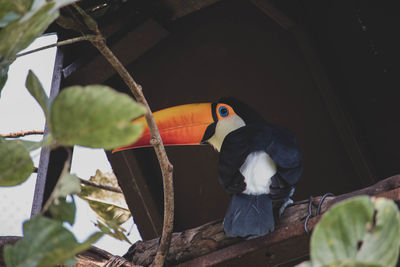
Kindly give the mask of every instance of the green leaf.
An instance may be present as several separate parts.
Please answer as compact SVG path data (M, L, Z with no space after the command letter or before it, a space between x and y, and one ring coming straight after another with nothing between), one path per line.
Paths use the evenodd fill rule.
M57 143L62 145L69 146L78 145L96 148L110 149L127 145L132 143L139 138L143 130L143 125L131 122L133 119L143 114L146 110L126 94L119 93L109 87L100 85L86 86L88 87L75 86L67 88L61 91L52 104L50 115L50 129Z
M45 138L40 141L31 141L20 139L13 140L16 142L24 146L26 150L30 152L48 144L51 139L50 136L46 136Z
M73 196L72 198L72 202L67 202L65 198L60 198L58 201L58 205L53 202L49 209L53 219L58 220L63 222L67 222L71 225L73 225L75 220L76 208L75 202Z
M30 175L34 171L34 166L31 158L29 153L22 144L18 141L0 140L0 186L14 186L23 183Z
M400 246L400 215L397 207L392 201L381 198L373 200L366 196L363 196L344 201L336 205L323 216L315 228L311 240L311 257L312 261L315 266L384 266L386 267L395 266L398 258Z
M38 216L24 223L23 227L24 237L14 245L6 245L4 248L4 258L7 266L20 266L29 267L33 266L50 267L67 262L71 265L71 259L78 253L87 249L102 236L102 233L97 232L91 236L83 243L79 244L72 233L62 226L62 222L57 221L44 217Z
M59 203L59 198L64 199L70 194L76 194L80 192L81 191L81 187L79 178L75 175L68 173L64 173L59 179L51 195L51 197L54 201L57 206Z
M382 198L376 198L372 203L376 212L376 224L364 235L363 244L357 255L357 260L361 261L382 263L385 266L395 266L399 256L400 240L400 216L398 208L393 201Z
M0 20L0 28L2 28L4 27L11 22L21 17L17 14L13 12L9 12L3 16L2 17Z
M7 81L8 77L9 64L7 63L1 64L0 62L0 97L1 95L2 89L3 89ZM0 59L1 61L1 56Z
M1 8L0 17L0 23L6 26L0 30L0 69L3 69L5 64L9 64L15 57L18 52L25 48L44 32L53 21L58 17L60 8L69 3L73 2L73 0L58 0L54 1L38 0L16 0L12 1L8 0L2 0L0 3L0 7L5 8L3 12ZM9 2L12 2L11 6Z
M43 88L39 80L36 75L31 71L33 70L29 70L29 73L26 79L26 87L29 91L30 93L36 100L42 108L44 112L46 117L48 117L48 113L50 104L50 101Z
M12 0L14 1L6 0L0 0L0 26L1 28L6 26L10 22L19 18L23 15L28 12L31 6L32 2L32 0Z
M29 11L21 18L10 23L0 31L0 64L5 61L13 58L16 54L18 52L25 48L34 40L44 32L47 28L58 16L58 10L53 10L54 4L53 2L45 2L44 5L37 9Z

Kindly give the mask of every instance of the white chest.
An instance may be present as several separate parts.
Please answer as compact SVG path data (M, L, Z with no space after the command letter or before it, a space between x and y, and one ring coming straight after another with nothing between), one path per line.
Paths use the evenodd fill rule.
M249 154L246 159L243 165L241 166L240 171L245 178L246 185L246 189L243 193L251 195L268 194L270 190L269 188L271 183L271 177L276 173L277 169L276 165L267 153L262 151L258 151Z

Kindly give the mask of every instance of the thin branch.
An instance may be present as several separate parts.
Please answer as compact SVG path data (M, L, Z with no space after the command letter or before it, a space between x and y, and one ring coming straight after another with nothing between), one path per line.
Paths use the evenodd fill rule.
M31 131L26 131L16 132L5 134L0 134L1 137L6 138L16 138L25 136L30 135L43 135L44 133L44 131L42 130L29 130Z
M67 45L72 44L78 42L85 41L89 41L97 37L94 35L84 35L86 36L82 36L62 41L49 45L37 48L32 50L17 54L15 57L19 57L23 56L36 52L50 48L55 47Z
M138 102L144 105L147 111L145 118L149 128L151 135L150 141L154 149L162 171L164 194L164 219L162 235L155 259L154 258L153 266L163 266L169 249L173 227L174 217L174 205L173 172L173 166L169 161L159 132L150 108L145 97L142 92L142 87L136 83L124 66L107 46L104 38L98 28L97 23L78 6L79 5L74 4L75 9L79 12L89 29L96 33L97 37L96 39L90 41L102 54L116 70L127 85Z
M141 86L136 83L122 64L115 56L111 50L106 46L105 41L101 36L97 39L91 42L103 55L115 69L119 74L128 86L138 102L144 105L147 111L145 117L151 133L151 143L155 149L156 155L160 164L163 178L164 196L164 219L162 235L158 251L153 264L155 266L162 266L168 253L173 226L174 210L173 176L172 178L173 166L169 161L156 124L153 117L149 106L142 92Z
M81 184L83 184L98 188L103 190L110 191L123 194L122 190L118 187L110 186L106 185L102 185L88 180L83 179L79 177L78 177L80 181ZM38 172L38 168L36 167L34 167L33 173L37 173Z
M81 183L87 185L91 186L105 190L114 192L119 193L123 193L121 189L118 187L103 185L87 180L80 178L79 178Z

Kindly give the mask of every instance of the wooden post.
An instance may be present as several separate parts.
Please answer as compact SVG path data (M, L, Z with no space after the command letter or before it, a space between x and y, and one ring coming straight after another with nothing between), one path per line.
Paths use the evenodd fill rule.
M35 216L35 215L40 213L45 200L44 199L47 177L48 169L50 158L51 150L47 147L43 147L41 151L36 182L35 187L34 195L31 212L31 217ZM56 97L60 90L60 86L62 77L62 73L63 63L64 56L61 48L57 48L51 86L50 97L52 100ZM47 126L45 126L44 135L45 137L49 131Z

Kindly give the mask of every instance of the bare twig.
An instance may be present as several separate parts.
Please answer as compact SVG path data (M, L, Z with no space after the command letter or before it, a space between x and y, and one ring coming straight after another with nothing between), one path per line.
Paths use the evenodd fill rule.
M25 136L30 135L43 135L44 133L44 131L42 130L29 130L31 131L26 131L16 132L5 134L0 134L1 137L6 138L16 138Z
M90 40L92 44L96 47L115 69L127 85L138 102L144 105L147 111L145 118L151 134L151 139L150 141L155 151L162 171L164 192L164 218L163 229L159 247L158 248L153 264L153 266L163 266L170 244L173 227L174 217L174 201L173 178L173 166L169 161L159 132L150 108L142 92L142 87L138 84L135 81L124 66L107 46L104 38L101 33L95 20L94 20L81 9L78 5L74 4L74 7L83 18L87 27L97 35L97 38Z
M97 36L93 35L84 35L86 36L82 36L62 41L49 45L37 48L32 50L17 54L16 57L20 57L23 56L36 52L50 48L55 47L72 44L73 43L84 41L89 41L95 38Z
M81 184L83 184L94 187L104 190L119 193L123 193L121 189L119 187L104 185L102 185L98 183L83 179L79 177L78 177L80 181ZM38 168L36 167L34 167L33 173L37 173L38 172Z
M105 190L114 192L119 193L123 193L121 189L118 187L103 185L87 180L85 180L81 178L79 178L81 183L87 185L91 186Z

